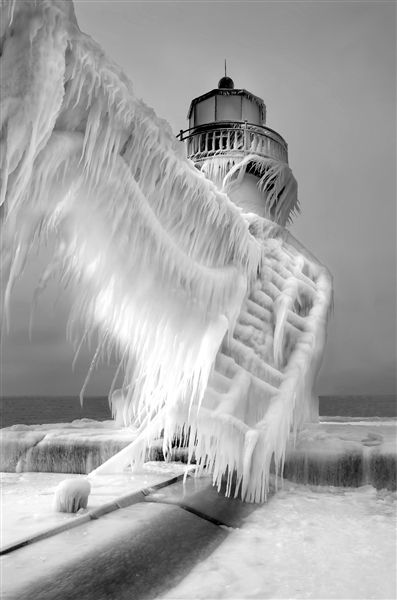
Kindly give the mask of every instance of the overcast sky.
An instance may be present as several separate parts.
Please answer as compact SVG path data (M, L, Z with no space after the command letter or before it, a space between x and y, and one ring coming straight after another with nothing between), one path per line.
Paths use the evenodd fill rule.
M302 214L291 229L293 234L333 272L336 305L330 322L327 349L317 389L320 394L356 394L391 393L395 392L396 344L396 2L248 2L149 2L88 1L75 3L80 28L100 43L108 55L120 64L134 84L136 94L170 122L176 133L187 126L186 115L191 99L214 88L223 73L223 60L227 57L229 73L236 85L264 98L268 113L267 124L282 134L289 144L289 161L298 182ZM2 367L2 395L79 393L89 362L87 351L72 374L73 351L65 336L68 295L61 293L58 306L50 309L55 287L43 298L37 311L31 343L27 331L31 295L38 268L35 260L14 295L12 329L3 346ZM106 394L111 380L111 369L104 369L94 377L87 394Z

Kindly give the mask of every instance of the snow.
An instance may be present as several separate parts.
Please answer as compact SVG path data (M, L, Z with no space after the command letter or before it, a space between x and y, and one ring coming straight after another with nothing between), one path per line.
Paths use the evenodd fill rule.
M361 450L366 446L373 446L384 453L389 454L396 454L396 429L397 423L396 419L374 421L370 420L344 420L326 421L315 424L304 424L295 443L290 440L289 449L293 451L299 450L307 452L327 454Z
M136 431L132 428L121 428L113 421L100 422L88 419L79 419L69 423L61 423L38 425L15 425L1 429L1 469L5 471L37 471L45 472L50 471L78 473L85 473L105 461L122 447L131 442L136 436Z
M134 95L131 83L95 42L79 30L71 2L64 0L24 2L4 1L1 67L4 84L1 101L2 130L6 132L1 147L3 175L0 194L4 212L2 250L4 318L8 324L12 289L37 241L55 240L55 251L39 282L36 300L52 276L74 289L68 332L77 352L85 341L96 347L86 382L99 363L115 355L120 363L109 393L117 422L137 427L137 435L131 446L103 466L102 472L123 470L126 464L141 465L151 442L164 430L164 453L176 436L187 438L191 457L194 451L200 469L212 465L214 484L219 487L226 476L230 485L234 469L245 500L262 503L269 489L269 471L273 456L278 471L282 470L287 438L313 416L314 382L322 359L327 319L332 297L331 275L282 226L243 211L187 160L169 125ZM268 198L269 209L283 225L297 206L295 181L287 165L262 160L256 164L261 174L260 184ZM119 374L123 382L121 391L111 395ZM244 162L231 169L231 177L246 166ZM211 382L224 376L222 391Z
M1 473L1 546L5 547L57 526L62 525L84 513L73 514L54 512L54 499L56 487L62 482L67 480L79 482L87 480L87 476L59 473L31 473ZM104 475L90 478L91 492L88 498L87 510L95 509L124 495L133 493L185 473L186 466L179 463L173 463L147 462L140 471L113 475Z
M196 564L179 585L163 594L162 599L177 600L230 598L229 599L267 598L360 599L390 599L395 597L396 581L396 492L378 491L368 485L359 489L305 486L284 482L283 488L269 498L268 503L255 509L237 529L228 528L228 537L204 562ZM54 488L65 475L51 474L2 474L3 504L2 545L22 540L29 536L80 517L72 514L53 512ZM98 477L89 498L88 509L95 508L128 492L152 485L163 477L177 473L181 465L152 464L145 465L145 472L138 474L113 475ZM97 533L97 546L101 547L103 529L99 527ZM84 532L79 538L84 542ZM78 479L82 476L68 476Z
M242 527L233 531L222 544L208 559L196 566L178 586L160 597L164 600L217 599L280 598L347 599L394 598L396 590L396 493L379 491L369 486L357 489L302 486L285 482L284 487L263 506L254 511L245 521Z
M87 479L66 479L57 486L55 493L55 510L58 512L75 513L82 509L87 509L88 497L91 490L91 485Z
M284 480L283 487L270 496L266 504L254 509L238 529L228 528L228 536L208 558L194 567L178 585L161 596L163 600L218 599L279 598L348 599L390 599L396 596L396 493L367 486L358 489L296 485ZM53 512L54 490L66 475L38 473L10 474L2 474L2 546L20 541L30 536L73 520L86 513L82 511L76 515ZM165 479L183 473L185 467L179 464L147 463L141 473L97 476L91 480L92 490L88 502L88 510L94 509L125 494L152 486ZM101 548L103 528L110 527L104 519L102 528L97 528L97 547ZM77 481L86 477L76 475L67 477ZM80 533L79 539L83 544L85 533ZM179 500L183 501L182 491Z
M328 422L304 424L296 436L290 434L286 447L283 476L293 481L312 484L354 486L372 484L378 489L384 487L395 490L396 440L396 420L352 420L345 422L338 420ZM122 472L121 449L126 448L127 459L130 451L127 446L138 437L134 428L120 428L114 421L100 422L83 419L68 423L24 426L16 425L1 430L1 469L8 472L26 472L91 473L104 473L105 469L99 466L104 463L108 473ZM228 424L222 418L217 435L219 440L220 470L233 460L236 453L232 437L225 438L222 428L229 425L238 431L242 429L241 412L244 406L237 391L240 386L249 384L249 378L244 369L235 369L234 363L227 356L219 356L230 379L215 372L216 377L207 391L199 420L223 413L224 407L233 406L234 416L230 416ZM164 448L169 459L186 461L188 449L175 447L176 440L171 448ZM146 459L157 457L164 451L163 439L150 441ZM231 477L226 483L226 491L231 494L234 483ZM259 384L255 394L270 392ZM245 379L237 386L232 384L238 378ZM221 489L225 489L225 480L221 478ZM128 459L124 468L130 472ZM204 469L199 460L199 471ZM199 447L199 458L203 451ZM207 468L212 465L208 461ZM262 397L260 403L265 403Z

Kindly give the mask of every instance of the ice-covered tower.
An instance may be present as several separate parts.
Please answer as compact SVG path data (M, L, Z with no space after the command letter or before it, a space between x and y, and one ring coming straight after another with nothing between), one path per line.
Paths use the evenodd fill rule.
M298 207L296 182L288 165L288 150L287 143L280 134L266 126L266 107L263 100L245 89L236 89L233 80L225 74L218 83L218 87L192 100L188 113L189 127L186 131L181 130L178 137L186 143L187 155L194 163L201 170L221 188L228 192L230 198L246 212L254 212L260 216L269 218L283 225L288 224Z
M288 166L286 145L280 136L266 127L264 102L244 90L235 90L232 80L224 77L217 89L194 100L189 112L190 128L180 136L187 140L188 152L194 163L244 208L239 211L211 181L198 175L192 163L183 157L170 126L134 95L126 76L77 25L70 0L3 1L1 75L7 83L0 100L0 108L6 133L0 199L2 204L1 265L5 285L0 286L1 315L7 323L12 288L23 271L32 247L51 238L54 247L37 288L40 292L54 275L71 286L69 331L75 338L77 353L85 340L98 340L86 383L100 358L116 355L120 361L114 379L122 378L122 389L112 395L112 409L118 421L137 429L134 441L99 468L101 473L123 471L125 466L142 464L153 441L163 435L163 453L169 456L175 437L186 442L189 458L195 456L196 472L210 471L219 490L226 480L226 494L240 494L245 501L263 502L269 488L271 467L282 474L287 445L304 423L319 416L313 387L324 349L327 317L332 295L332 281L327 271L284 227L297 206L295 181Z

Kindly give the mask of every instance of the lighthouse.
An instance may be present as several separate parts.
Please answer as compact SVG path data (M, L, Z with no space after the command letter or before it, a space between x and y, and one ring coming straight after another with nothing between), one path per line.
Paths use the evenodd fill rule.
M294 214L298 212L297 186L296 181L288 164L288 145L280 134L266 125L266 106L261 98L246 90L235 88L234 81L226 75L226 68L225 75L219 80L218 87L192 100L189 109L187 117L189 124L188 130L180 130L179 139L185 142L187 155L201 171L221 189L227 192L232 201L248 213L254 213L284 226L292 221Z

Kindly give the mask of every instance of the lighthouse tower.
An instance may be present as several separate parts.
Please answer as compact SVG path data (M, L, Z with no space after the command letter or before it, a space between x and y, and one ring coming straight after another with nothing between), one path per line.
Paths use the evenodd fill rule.
M294 213L298 212L297 185L288 164L288 149L286 141L275 131L266 126L266 107L263 100L245 89L236 89L233 80L227 76L225 68L225 76L220 79L218 87L192 100L188 113L189 129L180 131L179 139L186 142L187 155L204 174L228 194L231 199L246 212L254 213L277 222L283 226L292 220Z

